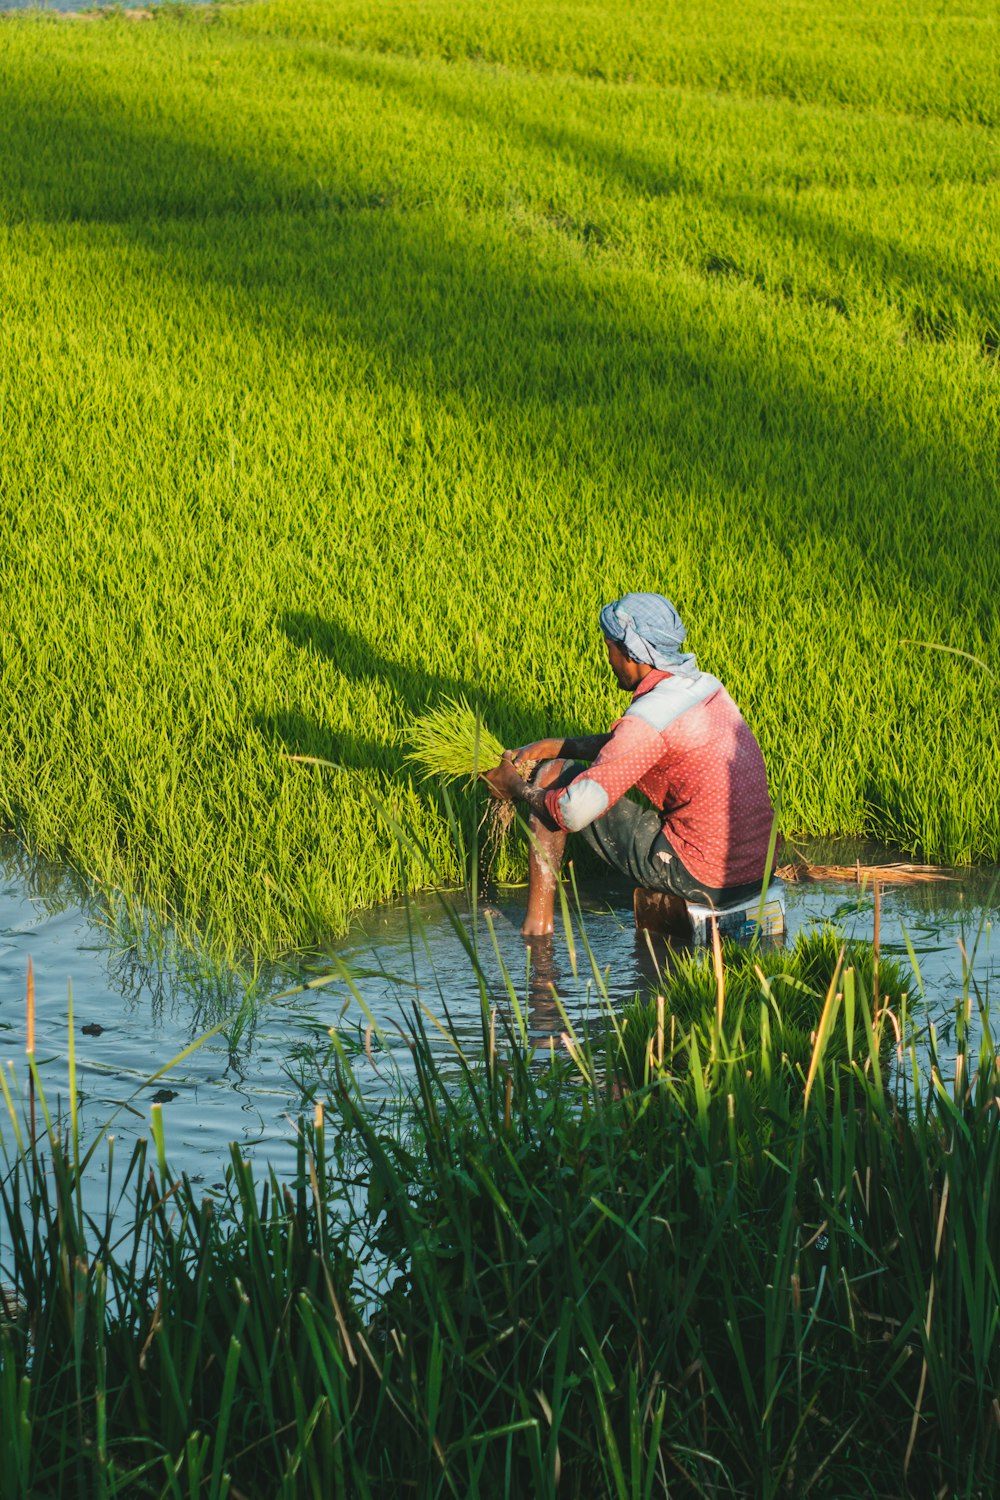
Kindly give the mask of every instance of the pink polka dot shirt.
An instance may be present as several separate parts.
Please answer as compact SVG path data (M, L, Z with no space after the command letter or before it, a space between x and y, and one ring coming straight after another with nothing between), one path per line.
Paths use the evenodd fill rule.
M643 679L624 715L613 725L611 737L593 764L564 788L551 790L545 804L559 826L573 832L594 821L633 787L645 795L661 815L664 834L690 874L707 886L718 888L748 884L762 878L774 815L763 758L755 737L722 684L708 673L696 672L692 677L655 670Z

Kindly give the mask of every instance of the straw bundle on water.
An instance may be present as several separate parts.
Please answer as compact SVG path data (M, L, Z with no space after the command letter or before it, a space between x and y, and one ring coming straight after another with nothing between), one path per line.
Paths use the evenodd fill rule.
M505 748L486 726L477 710L473 709L464 696L446 699L411 724L409 739L412 747L408 759L420 768L421 780L437 776L470 782L501 763ZM486 815L489 841L496 847L507 833L514 819L514 805L509 802L492 801ZM523 780L529 779L539 762L527 759L516 766Z
M845 881L861 885L865 883L900 884L954 880L954 874L943 867L899 862L882 864L820 865L800 861L776 867L775 874L782 880L792 883L804 881Z

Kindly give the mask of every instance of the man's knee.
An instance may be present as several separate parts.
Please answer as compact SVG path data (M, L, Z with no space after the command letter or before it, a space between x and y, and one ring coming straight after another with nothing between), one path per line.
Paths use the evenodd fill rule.
M572 760L560 758L541 762L530 776L530 785L547 789L568 783L582 768L580 763Z

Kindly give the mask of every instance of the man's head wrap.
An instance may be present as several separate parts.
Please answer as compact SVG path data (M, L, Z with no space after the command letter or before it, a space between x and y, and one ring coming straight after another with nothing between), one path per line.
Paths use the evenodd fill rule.
M690 677L697 677L696 657L680 650L685 638L685 629L672 603L662 595L651 593L630 593L604 606L600 614L600 625L605 638L618 643L632 659L659 669Z

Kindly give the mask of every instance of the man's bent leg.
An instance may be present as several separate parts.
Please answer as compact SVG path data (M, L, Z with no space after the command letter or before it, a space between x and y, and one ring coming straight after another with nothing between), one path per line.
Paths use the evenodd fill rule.
M521 931L524 936L545 936L554 931L554 903L559 874L565 850L567 835L562 829L550 829L536 815L532 814L528 824L530 835L528 865L528 899L526 916ZM554 785L573 763L562 760L552 760L539 767L533 779L533 785L548 788Z

